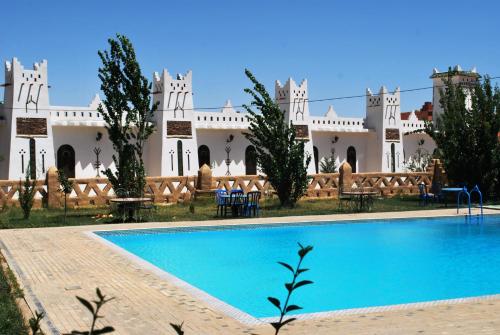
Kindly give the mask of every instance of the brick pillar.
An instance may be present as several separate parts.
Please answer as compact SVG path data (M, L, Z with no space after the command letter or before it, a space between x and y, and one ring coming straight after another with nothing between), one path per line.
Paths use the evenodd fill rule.
M196 186L196 197L206 195L212 195L213 192L215 188L214 182L213 184L212 172L210 168L207 164L204 164L198 171L198 176Z
M48 170L46 175L47 195L47 204L48 208L61 208L61 197L60 186L58 178L57 168L52 166Z
M352 168L349 163L345 162L340 166L339 171L339 188L346 191L351 189L352 187Z

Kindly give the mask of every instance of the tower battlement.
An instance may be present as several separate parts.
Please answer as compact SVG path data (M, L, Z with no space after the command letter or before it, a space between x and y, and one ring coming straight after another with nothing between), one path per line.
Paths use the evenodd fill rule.
M153 76L154 96L154 101L159 103L159 110L164 111L169 119L185 118L193 112L192 85L192 72L190 69L185 75L179 74L174 78L166 69L164 69L161 75L156 71Z

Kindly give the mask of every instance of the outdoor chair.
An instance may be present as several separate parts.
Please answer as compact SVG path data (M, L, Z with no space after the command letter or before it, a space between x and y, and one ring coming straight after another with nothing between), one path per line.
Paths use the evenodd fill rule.
M246 216L250 216L253 209L253 214L254 216L258 216L260 208L259 203L260 198L261 196L261 192L259 191L251 191L253 192L248 192L244 208L244 211Z
M427 205L429 200L431 200L431 201L435 199L434 194L430 193L427 192L427 189L425 184L423 183L421 183L418 185L419 189L419 194L420 204L424 206Z
M243 191L241 190L232 190L229 196L229 202L226 202L225 206L224 207L224 216L228 216L227 215L228 210L231 210L233 216L237 216L242 213L244 207L245 201L245 196Z
M228 202L228 198L223 196L227 196L227 191L222 189L219 189L215 191L215 199L217 206L217 216L219 216L219 210L221 216L223 215L226 204Z

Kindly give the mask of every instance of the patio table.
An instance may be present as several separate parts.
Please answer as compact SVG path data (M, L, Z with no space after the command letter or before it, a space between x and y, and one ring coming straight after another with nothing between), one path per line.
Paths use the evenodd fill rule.
M146 198L144 197L140 198L129 197L125 198L116 198L110 199L110 202L118 204L123 206L124 211L128 211L128 216L127 220L133 221L132 220L136 219L135 215L140 205L147 202L153 202L153 198Z
M378 195L380 193L376 191L345 191L341 193L343 194L341 195L347 195L355 197L358 197L359 208L359 211L361 211L365 208L366 200L370 199L374 196Z
M464 188L454 187L444 187L446 188L442 188L441 191L443 193L457 193L457 199L459 195L459 194L463 189ZM444 201L445 203L445 207L447 207L447 199L445 194L443 194ZM457 200L458 202L458 199Z
M244 205L244 203L240 203L242 204L232 205L231 204L231 209L233 216L238 216L238 207ZM229 200L231 196L230 194L223 194L218 196L221 198L226 200L223 202L229 205ZM238 196L244 200L248 198L247 194L239 194ZM234 195L233 196L234 198Z

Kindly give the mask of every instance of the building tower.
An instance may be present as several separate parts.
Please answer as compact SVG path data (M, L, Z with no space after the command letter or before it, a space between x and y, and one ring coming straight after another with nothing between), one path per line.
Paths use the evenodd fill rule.
M469 86L475 85L481 77L477 72L476 68L473 68L469 71L462 70L462 68L457 64L452 70L450 67L450 71L442 72L435 68L433 69L433 73L430 77L433 81L433 120L435 121L444 111L442 107L440 102L441 94L440 92L445 89L446 83L448 76L453 84L458 84L462 85L466 90L468 85ZM466 101L467 106L470 107L471 103L470 96L469 96Z
M312 138L311 131L309 125L309 115L308 92L307 81L305 78L298 86L292 78L289 78L283 86L280 81L276 81L275 86L275 99L281 109L285 114L285 120L290 123L292 123L296 131L297 139L303 140L305 145L305 150L311 157L311 161L308 167L308 174L314 174L315 172Z
M365 123L366 127L375 130L376 139L368 143L367 150L367 171L396 172L400 172L404 169L403 144L400 105L400 90L398 87L392 95L385 87L381 87L378 95L374 95L368 88L366 95L366 119Z
M147 174L153 176L185 176L197 174L198 166L197 143L194 117L192 83L192 74L191 70L185 76L178 74L175 80L165 69L161 75L155 72L153 80L153 101L159 103L154 119L157 130L148 141Z
M4 157L0 171L0 179L6 179L15 180L24 177L25 173L29 170L33 179L45 178L45 174L49 167L55 165L55 159L49 105L47 62L45 59L40 63L35 63L32 70L26 70L17 59L13 58L12 62L5 62L5 81L3 114L5 119L5 131L1 132L4 138L0 138L0 151Z

